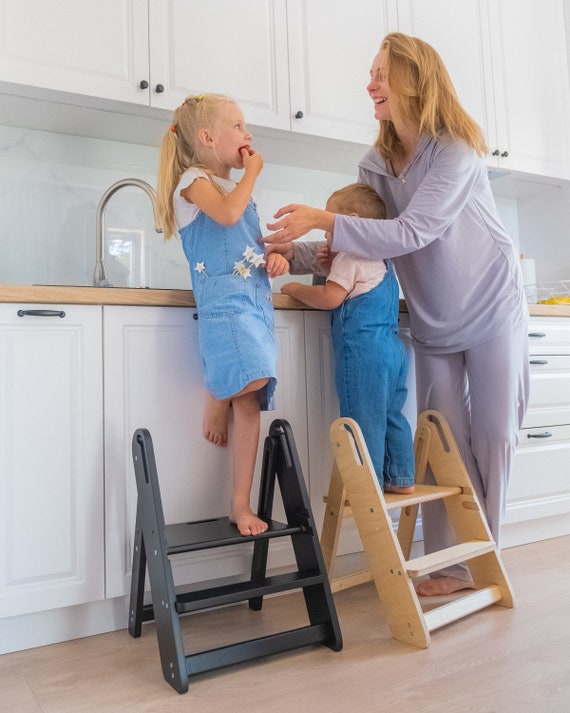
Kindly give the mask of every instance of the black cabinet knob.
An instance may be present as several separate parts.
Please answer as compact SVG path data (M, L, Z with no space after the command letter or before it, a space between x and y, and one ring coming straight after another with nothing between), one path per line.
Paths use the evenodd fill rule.
M163 85L161 84L157 84L155 88L155 92L157 93L161 93L165 91L165 89Z
M301 119L304 117L304 113L300 110L296 112L294 116L297 119Z
M501 153L501 157L504 157L505 158L509 156L509 155L508 151L505 151Z
M498 156L500 155L500 151L497 149L495 149L492 153L493 156Z
M139 84L140 89L147 89L149 85L148 81L144 80L141 80Z

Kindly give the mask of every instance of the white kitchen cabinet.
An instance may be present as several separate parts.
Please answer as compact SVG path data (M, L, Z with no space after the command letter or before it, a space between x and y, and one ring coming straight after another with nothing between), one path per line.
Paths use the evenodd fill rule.
M369 81L372 61L379 49L381 39L386 33L397 29L396 7L394 0L354 0L350 2L338 0L287 0L292 130L308 134L372 145L378 133L378 124L374 117L374 109L366 88Z
M202 436L202 421L205 392L202 382L195 309L182 308L104 306L106 538L106 597L118 597L129 592L132 551L136 509L136 489L131 450L132 435L137 428L147 428L153 438L166 522L177 522L203 519L226 515L229 509L231 464L229 448L221 448L207 442ZM278 346L278 388L276 394L277 410L262 414L260 445L252 503L255 509L263 441L274 418L286 418L292 426L303 470L307 473L307 416L305 408L305 369L302 313L276 311L275 329ZM173 567L178 582L197 581L246 572L251 564L246 548L223 548L179 557ZM283 561L271 564L284 564L291 552L282 552Z
M122 101L148 104L149 90L140 87L140 81L149 81L148 46L148 10L146 0L62 0L0 0L0 25L3 29L0 47L0 81L33 87Z
M2 376L2 404L0 418L0 617L10 617L93 601L104 598L102 369L101 312L100 306L1 304L0 309L0 372Z
M451 3L446 0L398 0L399 25L401 30L420 37L434 46L446 64L464 107L483 128L491 154L488 159L489 166L557 178L570 179L570 91L564 17L563 0L550 0L539 4L531 0L457 0Z
M216 92L235 97L249 124L368 144L373 143L377 129L366 88L371 61L385 32L396 27L395 0L358 0L348 5L341 0L252 0L246 4L223 0L204 2L182 0L106 0L77 3L55 0L0 0L0 15L4 27L11 27L0 47L0 81L5 92L12 85L62 91L74 95L106 99L173 111L190 94Z
M260 0L248 3L246 21L244 5L227 0L211 0L207 3L166 0L150 0L151 54L151 74L166 82L167 92L153 100L154 105L170 108L180 104L188 93L219 92L233 96L241 107L248 123L371 145L377 132L372 105L365 88L368 82L371 62L388 27L395 27L396 15L394 1L358 0L349 4L338 0ZM201 28L192 34L192 41L188 42L188 28ZM213 37L215 50L212 57Z
M529 406L520 434L508 491L507 512L503 529L504 546L515 545L570 533L570 479L568 475L568 464L570 460L570 320L562 318L531 318L529 323L530 373L531 384Z

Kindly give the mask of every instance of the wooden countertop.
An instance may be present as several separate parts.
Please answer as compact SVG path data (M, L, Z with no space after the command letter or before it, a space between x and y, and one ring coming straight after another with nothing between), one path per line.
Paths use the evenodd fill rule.
M80 286L8 285L0 285L0 303L21 303L105 305L162 306L187 307L196 307L192 290L114 288L104 288ZM570 317L570 304L555 305L531 304L528 311L531 316L558 317ZM272 298L276 309L310 310L307 306L288 296L275 293ZM404 299L400 301L400 311L407 312Z

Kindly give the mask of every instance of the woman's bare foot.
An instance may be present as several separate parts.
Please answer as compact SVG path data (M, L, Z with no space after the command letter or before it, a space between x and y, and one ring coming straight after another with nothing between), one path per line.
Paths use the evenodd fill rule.
M233 507L229 517L230 521L236 525L241 535L256 535L260 534L268 529L268 524L256 516L250 508L246 506L244 509Z
M218 400L212 394L208 392L206 400L203 423L203 434L206 439L216 445L221 446L226 446L228 438L228 413L230 400Z
M437 596L448 595L464 589L475 589L473 583L469 580L465 580L447 576L447 577L432 578L420 581L415 586L416 593L421 596Z
M415 485L409 486L400 486L384 485L384 492L387 492L403 494L409 494L413 493L415 489Z

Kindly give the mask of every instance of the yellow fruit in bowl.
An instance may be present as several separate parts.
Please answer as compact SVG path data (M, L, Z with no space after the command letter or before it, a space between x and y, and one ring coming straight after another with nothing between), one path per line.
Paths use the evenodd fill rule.
M568 297L554 297L538 301L541 304L555 305L558 304L570 304L570 296Z

